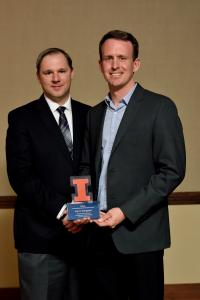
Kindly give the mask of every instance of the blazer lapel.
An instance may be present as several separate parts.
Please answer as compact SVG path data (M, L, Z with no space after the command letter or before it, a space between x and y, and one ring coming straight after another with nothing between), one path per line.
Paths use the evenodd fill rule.
M79 150L81 138L80 125L79 126L80 118L81 118L80 111L77 107L75 101L74 103L73 99L71 100L72 110L73 128L73 159L75 162L78 158L80 149Z
M104 101L103 101L99 107L98 113L96 115L95 122L95 126L94 126L96 133L96 138L95 145L96 149L95 154L96 152L95 163L95 168L96 174L99 174L101 166L101 155L102 141L103 127L106 110L106 105Z
M116 136L114 142L111 154L115 151L122 138L127 132L129 125L133 123L134 120L140 105L141 101L143 97L143 92L144 90L138 83L137 86L129 102L125 112L122 119Z
M39 117L49 133L51 134L52 138L53 141L56 146L60 148L63 153L67 156L67 158L71 160L71 157L66 144L63 137L60 129L48 105L43 95L42 95L40 99L38 101L38 107L37 105L38 113Z

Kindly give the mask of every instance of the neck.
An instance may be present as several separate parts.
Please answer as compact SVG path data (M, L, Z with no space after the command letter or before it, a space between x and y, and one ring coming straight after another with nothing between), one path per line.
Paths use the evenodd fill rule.
M69 94L64 97L54 97L50 95L44 93L45 96L50 100L56 103L61 106L63 105L69 100L70 96Z
M126 96L133 87L135 84L135 82L132 83L132 84L125 87L116 89L112 87L110 87L110 92L111 98L113 102L116 105L114 106L118 106L119 105L121 100Z

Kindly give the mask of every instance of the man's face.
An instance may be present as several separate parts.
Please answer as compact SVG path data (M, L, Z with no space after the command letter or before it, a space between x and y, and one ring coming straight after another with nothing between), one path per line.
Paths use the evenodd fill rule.
M140 63L139 59L133 60L133 47L131 42L114 39L107 39L102 46L102 61L99 62L101 70L105 79L108 83L109 87L111 91L117 91L122 90L127 93L132 87L134 83L133 77L133 73L139 69Z
M45 95L52 100L57 103L62 105L68 98L70 91L70 87L73 76L73 70L71 70L65 57L62 53L56 53L54 54L50 54L45 56L42 61L40 67L39 73L37 75L39 81L43 90Z

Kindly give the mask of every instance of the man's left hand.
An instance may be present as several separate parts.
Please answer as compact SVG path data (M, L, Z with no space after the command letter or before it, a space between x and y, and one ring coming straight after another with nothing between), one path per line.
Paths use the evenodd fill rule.
M125 215L124 214L120 208L116 207L111 209L106 213L101 213L101 217L97 220L92 221L95 222L98 226L103 227L109 227L113 229L125 219Z

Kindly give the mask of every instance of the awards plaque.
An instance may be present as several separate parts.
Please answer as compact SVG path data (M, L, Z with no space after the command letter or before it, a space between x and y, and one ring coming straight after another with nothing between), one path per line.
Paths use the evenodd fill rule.
M73 188L74 186L75 192L72 196L72 201L71 203L67 203L67 208L68 214L67 219L70 220L75 220L84 218L97 219L100 217L99 203L97 201L93 201L93 197L91 192L89 192L89 187L91 184L91 180L90 176L71 176L70 179L70 183Z

